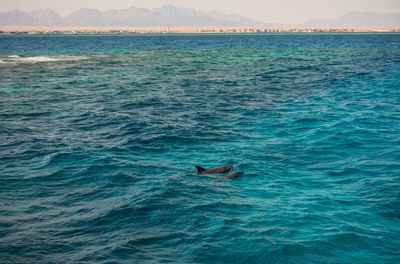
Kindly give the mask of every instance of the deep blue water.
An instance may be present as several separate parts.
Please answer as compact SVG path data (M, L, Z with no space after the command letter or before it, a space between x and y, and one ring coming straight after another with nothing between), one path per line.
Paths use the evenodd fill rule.
M0 263L374 263L400 263L400 34L266 34L262 35L160 35L94 36L0 36ZM209 168L230 164L245 173L235 179L214 181L219 175L196 175L195 164Z

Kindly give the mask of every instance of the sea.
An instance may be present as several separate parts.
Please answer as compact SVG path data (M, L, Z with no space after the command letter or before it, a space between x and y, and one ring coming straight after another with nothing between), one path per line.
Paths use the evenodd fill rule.
M325 263L400 263L400 33L267 33L263 34L146 34L107 35L0 35L0 263ZM227 174L197 174L196 165L207 169L230 164L245 173L233 179L217 179Z

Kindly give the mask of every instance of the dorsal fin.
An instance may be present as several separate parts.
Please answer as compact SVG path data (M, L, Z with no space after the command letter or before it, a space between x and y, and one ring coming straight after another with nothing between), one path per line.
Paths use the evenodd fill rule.
M203 169L205 168L198 166L194 166L197 168L198 172L199 173L206 170L207 169Z

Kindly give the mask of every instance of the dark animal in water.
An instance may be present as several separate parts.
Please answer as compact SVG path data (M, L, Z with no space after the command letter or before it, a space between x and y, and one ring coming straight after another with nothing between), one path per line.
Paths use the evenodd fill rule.
M227 165L225 166L218 167L216 168L208 169L208 170L203 168L199 166L194 166L197 168L198 172L198 174L210 174L223 173L230 172L228 171L232 170L233 166Z
M244 173L245 172L237 171L232 173L231 173L223 177L219 177L215 179L229 179L234 178Z

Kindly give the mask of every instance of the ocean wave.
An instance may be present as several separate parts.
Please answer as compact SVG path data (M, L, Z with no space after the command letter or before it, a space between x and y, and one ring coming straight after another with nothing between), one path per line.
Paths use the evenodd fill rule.
M3 46L19 47L22 52L0 53L0 201L0 263L50 262L97 263L149 262L154 263L299 263L397 263L400 178L400 125L398 97L400 78L400 35L350 36L284 36L278 44L278 36L253 35L195 36L91 36L37 37L34 43L23 37L13 38ZM236 165L244 174L233 180L214 181L227 174L197 175L195 165L211 168L223 165ZM118 52L25 52L33 45L42 50L64 50L67 45L75 50L107 49L127 45L137 49L134 54ZM292 52L294 48L306 51L298 55L283 54L271 60L264 60L266 50L273 52ZM371 69L370 75L352 73ZM385 51L394 52L389 60ZM305 61L292 59L304 55Z
M59 59L43 56L40 56L36 57L24 57L16 58L15 61L24 62L28 62L26 63L32 62L30 63L43 62L48 62L59 61Z
M27 63L40 63L49 62L68 61L73 61L80 60L86 58L83 56L69 56L65 55L51 56L29 56L13 55L9 55L0 59L0 64L6 64Z

